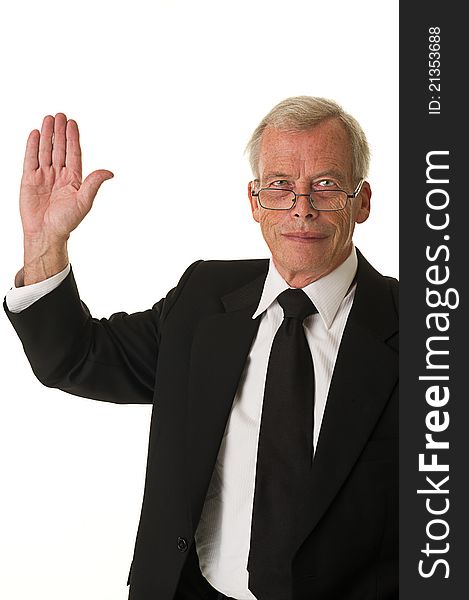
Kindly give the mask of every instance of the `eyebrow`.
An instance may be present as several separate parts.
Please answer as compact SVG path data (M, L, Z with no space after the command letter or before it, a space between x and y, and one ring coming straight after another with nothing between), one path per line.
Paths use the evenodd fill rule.
M281 172L272 172L261 176L262 179L267 180L265 179L280 178L290 178L292 174L289 174Z
M328 169L315 174L310 179L316 179L327 176L336 179L341 183L345 183L346 178L344 174L334 169ZM264 175L261 175L261 180L266 180L274 178L280 178L289 179L292 177L291 173L279 172L270 172Z

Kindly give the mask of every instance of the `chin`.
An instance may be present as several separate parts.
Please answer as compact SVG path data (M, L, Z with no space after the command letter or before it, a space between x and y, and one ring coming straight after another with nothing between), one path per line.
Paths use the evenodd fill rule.
M315 253L314 255L310 255L298 256L290 257L290 260L286 260L284 264L291 270L301 272L307 272L312 270L316 270L317 268L322 266L324 262L324 257L322 256L318 257Z
M307 261L289 261L283 263L283 267L287 272L292 273L298 274L311 275L318 271L322 271L323 265L319 264L317 260L309 260Z

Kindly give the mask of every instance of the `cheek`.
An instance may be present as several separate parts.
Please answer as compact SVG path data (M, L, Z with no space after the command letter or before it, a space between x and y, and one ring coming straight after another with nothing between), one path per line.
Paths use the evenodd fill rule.
M353 230L354 222L351 213L348 211L343 211L337 213L334 219L335 235L336 239L341 239L350 237Z
M270 213L263 212L260 217L259 224L260 222L261 229L264 235L269 235L269 237L275 236L276 229L279 227L279 220L274 212Z

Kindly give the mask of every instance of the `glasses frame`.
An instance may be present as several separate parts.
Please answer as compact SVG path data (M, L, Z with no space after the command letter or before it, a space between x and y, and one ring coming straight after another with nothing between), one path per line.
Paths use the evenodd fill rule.
M268 188L262 188L257 191L251 191L252 196L257 198L260 206L266 210L277 210L281 211L290 210L296 206L297 200L300 196L308 197L311 208L320 212L337 212L345 209L347 205L347 201L342 208L334 209L329 209L315 208L312 197L313 192L306 194L298 194L292 190L285 188ZM292 204L289 208L271 208L263 205L260 200L259 193L265 190L274 190L287 191L294 194L295 198ZM347 193L345 190L339 189L333 191L339 191L345 193L348 199L353 199L357 197L360 192L366 179L362 178L352 194Z

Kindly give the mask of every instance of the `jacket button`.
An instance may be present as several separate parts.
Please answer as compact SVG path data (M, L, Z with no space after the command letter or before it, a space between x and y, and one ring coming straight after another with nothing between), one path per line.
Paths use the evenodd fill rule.
M177 540L177 547L179 551L183 552L187 551L188 547L188 543L186 539L183 537L178 537Z

